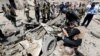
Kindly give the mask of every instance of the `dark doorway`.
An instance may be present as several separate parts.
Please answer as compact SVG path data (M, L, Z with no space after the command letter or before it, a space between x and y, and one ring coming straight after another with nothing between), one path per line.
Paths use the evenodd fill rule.
M11 6L16 9L16 6L14 0L9 0Z

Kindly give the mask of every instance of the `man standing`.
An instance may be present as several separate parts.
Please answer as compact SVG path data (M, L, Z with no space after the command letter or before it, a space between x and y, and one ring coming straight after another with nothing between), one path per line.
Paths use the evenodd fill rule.
M55 13L55 6L56 8L55 3L54 1L53 4L51 6L52 14Z
M47 9L46 7L47 11L47 20L50 20L50 4L51 3L47 2Z
M36 4L35 7L35 15L37 22L39 22L40 16L40 8L39 10L40 4Z
M82 24L80 25L87 27L91 21L94 15L97 14L98 10L95 6L95 2L94 4L93 2L89 8L87 8L87 14ZM87 23L85 26L86 21Z
M12 6L10 9L10 15L12 19L13 20L11 20L15 27L16 27L16 16L17 16L14 8Z
M14 8L7 4L7 7L10 9L7 10L5 15L7 19L11 21L12 23L12 25L13 23L16 28L16 16L17 16Z
M62 14L62 11L64 7L65 6L63 2L62 3L61 5L60 3L60 14Z
M2 10L5 14L6 13L6 9L3 3L2 6Z
M31 17L28 15L30 15L29 11L30 13L30 9L28 4L26 7L25 5L25 11L24 11L26 15L28 23L29 22L31 21Z
M46 23L46 4L44 2L42 10L42 15L43 23Z

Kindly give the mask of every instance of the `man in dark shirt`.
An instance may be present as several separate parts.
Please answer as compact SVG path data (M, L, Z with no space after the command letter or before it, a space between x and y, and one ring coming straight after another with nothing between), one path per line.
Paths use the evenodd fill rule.
M73 47L78 47L81 43L82 40L80 39L75 39L74 37L79 34L80 34L80 30L74 27L75 25L72 23L71 22L67 28L64 28L62 29L65 37L63 41L64 41L64 45L66 46Z
M65 5L64 5L63 1L62 4L60 4L59 8L60 6L60 13L62 14L63 9Z
M80 25L80 20L78 16L76 15L75 11L69 8L68 8L66 12L66 20L68 20L68 24L70 22L77 23L77 25Z
M77 37L74 37L77 35L81 33L79 29L75 28L75 25L72 23L70 23L68 27L69 28L64 28L62 29L64 34L64 40L63 38L64 44L64 46L68 46L69 47L74 48L76 55L80 55L81 54L77 49L81 44L82 43L82 39Z

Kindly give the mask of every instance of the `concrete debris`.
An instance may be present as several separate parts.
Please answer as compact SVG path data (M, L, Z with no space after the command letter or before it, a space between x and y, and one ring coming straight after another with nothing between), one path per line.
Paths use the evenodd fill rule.
M6 25L2 26L2 31L5 36L9 36L15 33L16 31L16 29L13 25L9 24L4 24Z
M3 56L23 56L21 55L28 56L26 55L30 54L34 56L39 56L39 55L42 49L43 52L41 56L45 56L45 55L49 54L49 56L74 56L75 54L75 53L74 49L68 47L64 47L63 45L63 41L61 41L57 42L57 46L56 43L56 39L54 43L55 43L52 48L52 44L51 46L51 51L47 51L48 47L48 45L51 41L55 39L53 36L52 37L52 34L55 35L57 34L58 36L62 36L62 33L57 33L61 31L61 30L60 28L53 25L52 27L52 25L48 26L47 24L42 24L43 27L42 28L40 27L38 31L35 32L37 33L27 32L27 33L24 37L24 39L20 41L15 44L12 44L7 46L3 46L1 42L0 48L1 52L0 50L0 55ZM90 34L89 30L85 30L87 29L83 27L79 27L77 28L81 30L81 35L76 36L78 37L85 36L81 38L83 38L82 44L79 48L78 50L83 54L86 56L90 56L92 52L89 52L94 50L94 49L97 51L93 52L93 54L91 55L95 56L99 56L100 54L99 55L99 50L98 48L100 47L98 42L99 42L99 39L96 38ZM34 38L38 38L37 36L41 37L42 35L43 39L41 38L37 40ZM53 33L49 31L51 30L49 29L52 29ZM46 32L48 32L50 33L48 34L46 36ZM13 31L11 30L15 31L16 30L11 29L10 31ZM49 34L50 34L51 34L50 36Z
M100 38L100 31L99 33L100 30L94 30L96 31L92 31L91 34L96 37L99 38Z
M18 56L27 55L25 54L29 53L33 54L34 49L38 48L38 44L34 43L30 43L29 41L25 40L23 41L22 41L14 45L7 46L3 48L4 47L0 48L1 51L2 49L2 52L0 52L1 54L0 55L3 54L1 55L8 56L16 56L20 55ZM35 54L34 53L34 55L35 55Z
M35 16L34 9L33 11L34 7L35 6L29 5L30 7L30 11L29 15L30 14L29 18L32 20L29 22L28 23L24 13L24 9L20 8L18 9L23 9L21 10L16 10L16 15L17 13L16 20L17 20L16 23L17 27L13 27L15 26L7 19L3 16L3 13L0 14L0 19L3 19L1 20L0 21L0 30L2 30L3 34L7 37L2 43L2 39L0 36L0 56L30 56L28 55L33 56L76 56L76 54L74 48L72 48L62 45L64 44L63 40L57 41L57 36L62 37L64 37L63 33L61 31L63 30L61 29L64 25L65 27L66 22L64 21L66 21L65 16L66 18L65 14L58 15L58 13L55 13L51 15L54 19L50 19L47 23L41 23L42 20L40 19L40 22L37 22L35 18L32 18L30 17L34 17ZM99 40L100 36L100 24L99 26L100 22L100 15L95 15L97 16L94 16L92 23L86 28L81 26L77 27L75 27L79 29L81 34L74 37L78 37L80 40L82 37L82 43L80 47L79 45L78 51L84 55L85 56L100 56L100 38ZM66 1L64 0L58 0L60 1L56 0L59 1L56 3L61 3L62 1ZM76 12L77 15L80 15L78 14L80 13ZM73 2L73 0L71 0L69 1ZM17 1L15 2L19 2L19 0ZM33 0L32 0L32 4L33 4ZM21 7L25 7L23 6L25 5L21 6ZM74 6L78 7L75 5L74 5ZM20 1L20 3L21 2L23 1ZM53 2L55 3L54 0ZM41 3L43 2L38 2ZM78 55L81 56L83 55ZM37 0L39 1L41 0ZM67 1L69 0L67 0L65 0ZM18 3L17 6L18 7ZM40 9L42 9L41 7ZM39 17L41 18L43 17ZM78 2L79 4L79 1Z
M20 45L22 45L23 49L25 49L29 48L29 44L30 45L28 41L26 40L23 41L22 42L21 40Z

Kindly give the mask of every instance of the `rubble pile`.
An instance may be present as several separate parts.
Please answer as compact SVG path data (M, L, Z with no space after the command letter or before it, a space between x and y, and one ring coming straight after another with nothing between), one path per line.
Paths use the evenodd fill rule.
M23 56L23 55L27 56L28 53L33 54L33 52L32 51L39 46L37 45L39 44L33 43L28 42L30 41L24 40L20 42L19 43L6 46L5 46L1 49L2 51L0 55L3 56Z
M40 53L40 52L42 49L45 50L46 46L45 44L44 48L42 48L43 46L42 47L43 42L44 44L48 42L48 41L49 39L50 41L49 37L51 37L52 34L56 35L57 31L58 31L62 30L58 28L56 24L60 25L59 24L59 23L60 22L56 23L55 22L60 19L61 20L63 16L62 16L58 17L59 18L52 20L54 21L50 21L43 25L42 26L44 27L39 26L35 28L33 28L37 30L36 31L34 34L34 30L32 31L30 28L29 31L26 31L27 35L26 33L25 36L21 36L23 33L25 32L21 32L21 35L18 33L16 36L14 34L16 33L15 29L16 31L16 28L12 28L12 29L8 27L8 28L5 26L8 30L9 28L9 31L5 29L4 30L3 32L8 36L11 36L9 37L8 38L9 41L4 43L5 44L1 43L0 44L0 56L20 56L24 55L28 56L26 55L30 54L34 56L38 56ZM84 55L87 56L99 56L100 54L100 50L98 48L100 47L99 44L100 46L99 42L100 40L91 34L91 32L89 31L93 29L91 29L89 30L83 27L80 27L80 30L81 28L83 32L84 30L85 35L84 33L84 38L83 35L79 35L81 36L79 37L83 37L82 43L82 44L79 48L78 50ZM63 42L61 41L59 41L58 40L57 45L55 49L51 49L54 50L52 54L49 55L51 56L73 56L75 55L75 51L72 49L68 47L64 47L63 44ZM47 38L48 40L43 40L42 37L46 36L44 35L47 35L46 38L43 38L46 39ZM11 34L11 33L13 29L13 34ZM46 29L45 31L43 28L43 27ZM8 33L5 33L6 30ZM41 54L44 55L48 55L46 54ZM22 30L21 28L18 29ZM20 39L22 37L21 41ZM96 50L95 52L93 51ZM97 24L96 22L95 24ZM63 23L62 25L64 25ZM48 32L49 34L47 34ZM51 35L49 35L50 33ZM12 38L12 42L11 40ZM52 41L52 39L50 40ZM56 43L55 41L54 43ZM49 25L51 26L48 26ZM35 40L36 39L38 40Z
M4 38L3 42L1 37L0 40L0 56L75 56L76 54L74 48L72 48L62 45L64 44L63 40L57 41L57 38L58 36L63 37L62 32L61 34L62 29L61 29L64 25L65 27L66 22L64 21L66 21L65 17L67 17L63 14L58 16L50 20L46 23L42 23L35 21L37 20L32 19L32 21L30 22L23 22L25 18L24 19L25 15L24 14L22 15L19 14L17 18L17 23L16 21L17 27L14 27L11 22L5 21L5 19L2 19L6 22L1 22L0 20L0 30L2 30L3 34L8 38ZM99 23L100 25L100 19L98 18L94 18L91 24L88 28L86 28L82 26L75 27L78 28L80 30L81 34L74 37L77 37L82 38L82 42L81 46L79 46L78 50L81 54L78 55L81 56L100 56L100 42L99 44L100 40L100 34L99 30L100 26ZM4 16L0 14L0 18L4 18ZM18 19L21 18L22 18L23 16L23 19ZM54 14L53 16L55 16Z
M27 56L28 52L29 53L34 56L38 56L41 50L41 47L43 51L44 50L46 50L44 49L46 48L42 48L42 42L41 43L42 38L40 37L44 37L46 32L43 28L44 27L39 26L41 25L34 27L35 26L31 24L26 25L30 27L30 28L26 30L24 29L27 27L23 26L20 27L19 25L17 28L14 28L11 24L7 24L3 26L2 25L2 30L4 31L2 31L6 37L7 35L8 37L5 42L1 43L0 47L1 46L3 48L0 48L0 56L19 56L26 55ZM55 39L55 38L50 36L49 35L48 33L47 36L48 34L48 38L47 37L45 38L43 39L47 39L46 38L48 39L48 41L46 40L43 40L44 45L46 45L44 47L47 45L47 49L48 48L49 42L54 41L52 40L57 41L53 39ZM58 17L58 18L51 21L47 22L47 24L51 25L55 24L56 21L60 19L62 19ZM58 31L61 29L57 29L59 28L55 26L52 26L53 29L55 29L54 32ZM52 47L49 48L51 49L52 49L47 55L50 54L51 54L55 47L53 47L53 50ZM48 42L48 44L47 44L44 43ZM31 30L32 25L33 27ZM49 39L49 37L50 37L52 38ZM36 50L33 49L37 48L36 49ZM52 42L55 43L57 42ZM29 26L31 25L31 27ZM43 53L42 55L44 55ZM35 40L36 39L38 40ZM56 47L56 44L55 45ZM37 53L34 53L35 52Z
M3 33L7 38L3 38L5 39L2 41L0 39L0 56L21 56L26 55L27 56L27 52L30 52L31 48L32 50L37 47L38 44L34 43L36 42L32 43L34 38L32 37L35 37L35 34L30 33L30 32L25 30L26 27L25 27L23 23L20 27L19 25L16 29L11 23L8 22L10 21L5 20L7 21L2 23L5 24L0 26L0 27ZM31 25L30 23L29 25Z

